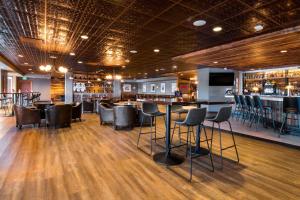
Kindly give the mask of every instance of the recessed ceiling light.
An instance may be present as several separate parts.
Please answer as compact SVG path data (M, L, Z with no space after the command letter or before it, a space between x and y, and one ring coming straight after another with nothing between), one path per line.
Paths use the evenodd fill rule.
M256 32L263 30L264 27L262 26L264 25L258 24L254 27L254 28Z
M137 50L130 50L130 53L136 54L137 52Z
M141 74L141 72L137 73L140 74Z
M226 68L225 66L224 70L228 70L227 66Z
M156 72L160 71L158 70L160 69L155 69Z
M181 76L183 76L182 72L180 75Z
M177 66L175 65L174 64L173 69L177 69Z
M81 61L77 61L77 63L82 64L80 63L84 63Z
M30 68L27 70L32 71L32 69Z
M24 65L28 65L27 61L26 63L25 61Z
M193 25L199 27L200 26L204 26L206 23L206 21L204 20L197 20L193 22Z
M58 57L51 55L50 58L52 59L56 59Z
M24 56L20 54L17 56L23 58Z
M218 26L214 27L213 30L214 32L218 32L222 31L222 27Z
M86 35L82 35L81 38L86 40L87 38L88 40L88 36Z
M125 66L124 64L122 67L123 69L127 67Z
M219 62L217 61L212 62L215 64L216 64Z
M159 70L163 71L166 69L162 68Z
M125 62L128 63L131 61L128 59L126 59Z
M283 53L287 53L287 50L282 50L279 52Z
M146 75L149 73L144 73Z
M74 52L70 52L71 57L72 56L75 56L75 53Z
M156 53L161 52L159 51L161 50L157 49L152 50Z

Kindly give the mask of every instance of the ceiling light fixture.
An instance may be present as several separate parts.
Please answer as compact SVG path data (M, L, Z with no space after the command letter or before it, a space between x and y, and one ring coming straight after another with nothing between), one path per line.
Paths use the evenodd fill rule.
M62 73L67 73L68 71L68 69L67 68L63 66L59 66L58 71Z
M225 66L224 70L228 70L227 66L226 68Z
M126 59L125 62L128 63L131 61L128 59Z
M130 50L130 53L135 54L137 53L137 50Z
M52 67L51 65L45 65L47 66L42 65L38 67L40 68L39 69L42 71L48 72L49 71L53 68Z
M216 64L219 62L217 61L212 62L215 64Z
M159 70L163 71L166 69L162 68Z
M30 68L27 70L32 71L32 69Z
M25 61L24 65L28 65L27 61L26 63Z
M193 22L193 25L198 27L203 26L207 23L206 22L205 20L197 20Z
M77 61L77 63L82 64L84 62L81 61Z
M70 56L75 56L75 53L74 52L70 52Z
M214 32L218 32L222 31L222 27L218 26L214 27L213 30Z
M124 69L127 67L124 65L121 67Z
M161 50L157 49L152 50L156 53L161 52L159 51Z
M112 79L112 75L107 75L106 74L105 79L110 80Z
M156 72L160 71L158 70L160 69L155 69Z
M85 40L89 38L88 37L87 35L81 35L81 38Z
M264 27L262 26L264 25L258 24L255 26L254 27L255 31L257 32L263 30Z
M280 53L287 53L287 50L281 50Z
M48 58L55 59L58 57L52 55Z
M19 53L18 57L23 58L24 56L20 54Z
M174 64L173 69L177 69L177 66L175 65Z

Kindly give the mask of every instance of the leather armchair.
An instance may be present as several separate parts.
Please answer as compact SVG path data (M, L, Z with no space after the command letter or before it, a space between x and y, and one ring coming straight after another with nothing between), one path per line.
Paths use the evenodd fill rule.
M46 122L47 126L53 127L56 128L69 127L71 126L72 114L72 105L68 104L64 104L66 105L56 105L49 107L46 111Z
M92 112L93 114L94 110L94 101L92 100L90 101L83 101L83 112Z
M114 128L115 129L116 129L120 127L129 127L131 130L134 126L136 121L136 109L132 106L117 106L113 107Z
M81 122L82 107L82 103L78 103L80 104L76 104L72 106L72 119L74 120L79 119Z
M16 118L16 128L17 126L20 130L21 129L23 125L34 124L32 125L38 124L39 126L41 122L40 111L39 109L33 109L20 106L16 105L13 106L13 107Z
M113 107L108 104L104 103L100 103L99 106L99 110L98 108L99 112L100 122L101 125L105 123L113 123L114 120L113 115Z

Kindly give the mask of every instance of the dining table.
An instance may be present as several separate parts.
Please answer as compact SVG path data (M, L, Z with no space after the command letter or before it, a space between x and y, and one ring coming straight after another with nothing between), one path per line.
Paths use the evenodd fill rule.
M166 107L166 117L165 121L166 125L165 124L166 129L165 134L165 150L154 154L153 159L156 163L168 166L177 165L178 165L184 162L185 158L183 156L179 155L174 152L172 152L171 141L171 128L172 106L180 105L183 106L187 106L196 105L199 109L203 105L229 105L234 103L230 101L215 101L205 100L187 101L174 99L166 100L144 99L140 99L139 102L151 102L155 103L159 105L165 105ZM203 147L201 147L200 143L200 138L201 130L199 125L197 128L195 146L192 146L192 151L196 154L203 156L201 155L207 155L209 154L209 150Z

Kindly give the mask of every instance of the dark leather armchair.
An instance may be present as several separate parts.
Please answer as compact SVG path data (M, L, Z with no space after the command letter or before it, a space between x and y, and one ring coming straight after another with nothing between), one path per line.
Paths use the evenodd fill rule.
M90 101L83 101L83 112L94 112L94 101L92 100Z
M53 127L56 128L69 127L71 126L72 114L72 105L68 104L64 104L66 105L56 105L49 107L46 111L46 122L47 126Z
M100 122L101 125L105 123L113 123L114 118L113 117L113 107L106 103L100 103L99 106L99 110L98 108L99 112Z
M16 118L16 128L17 126L20 130L21 129L23 125L33 124L33 125L37 124L40 125L41 119L40 114L40 110L38 109L33 109L20 106L16 105L13 106L13 107Z
M74 120L79 119L81 122L82 107L82 103L76 103L78 104L74 104L72 107L72 119Z
M117 106L113 107L114 128L115 129L116 129L120 127L129 127L131 130L134 126L136 121L136 109L132 106Z

